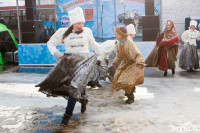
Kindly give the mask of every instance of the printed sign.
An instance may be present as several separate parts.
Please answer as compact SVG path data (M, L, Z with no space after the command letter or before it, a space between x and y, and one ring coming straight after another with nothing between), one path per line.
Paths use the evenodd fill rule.
M118 0L121 2L134 2L138 3L145 4L145 0Z
M85 17L85 27L89 27L92 30L94 37L106 38L115 37L114 30L115 26L126 26L131 23L135 26L136 34L137 38L142 36L142 16L145 16L145 0L98 0L98 2L95 0L56 0L57 10L57 20L59 21L58 26L65 27L69 25L69 20L66 19L68 18L63 17L64 15L68 16L68 12L75 8L79 6L83 9ZM160 13L160 0L154 0L154 7L155 15L159 15Z
M63 15L60 20L61 22L61 27L68 27L70 23L69 17L67 15Z
M94 20L94 13L93 9L84 9L85 16L85 20Z
M92 4L92 0L72 0L64 4L58 3L58 7L60 8L61 12L67 12L77 7L87 4Z
M61 21L61 27L68 27L69 26L69 22L67 21Z

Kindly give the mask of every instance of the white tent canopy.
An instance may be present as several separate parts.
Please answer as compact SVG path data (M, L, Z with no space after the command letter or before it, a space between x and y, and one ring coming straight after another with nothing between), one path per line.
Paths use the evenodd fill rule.
M13 6L17 6L16 1L17 0L0 0L0 7L6 7ZM18 1L19 5L20 6L24 6L25 5L25 1L24 0L20 0Z

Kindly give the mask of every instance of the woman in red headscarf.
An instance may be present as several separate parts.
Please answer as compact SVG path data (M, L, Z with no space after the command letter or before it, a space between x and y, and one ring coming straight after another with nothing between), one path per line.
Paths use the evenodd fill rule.
M166 27L163 33L160 34L156 39L156 46L147 58L145 62L146 65L147 63L147 66L153 66L151 67L159 66L159 69L163 71L164 71L164 76L167 76L167 70L170 69L172 70L172 74L175 74L175 61L177 60L176 57L178 50L178 40L179 40L173 23L170 19L169 21L168 19Z

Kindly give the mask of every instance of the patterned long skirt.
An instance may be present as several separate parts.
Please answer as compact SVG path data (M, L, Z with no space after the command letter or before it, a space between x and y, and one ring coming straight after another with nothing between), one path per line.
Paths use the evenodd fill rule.
M87 98L86 91L86 87L89 80L96 66L97 56L96 54L89 53L85 54L81 53L68 53L63 56L49 73L44 81L43 81L37 85L36 86L36 87L40 87L39 91L43 93L47 94L47 96L62 96L66 98L69 94L70 95L78 99L85 99Z
M182 51L180 56L179 67L185 70L187 70L191 68L196 69L200 68L199 67L199 60L198 56L197 47L193 45L187 45L186 47L185 45Z

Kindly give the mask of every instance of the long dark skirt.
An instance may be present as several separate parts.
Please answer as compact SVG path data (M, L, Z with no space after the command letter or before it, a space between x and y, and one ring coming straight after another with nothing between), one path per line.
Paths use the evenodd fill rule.
M199 67L199 60L198 56L197 47L193 45L185 45L183 49L180 56L179 67L185 70L187 70L191 68L196 69L200 68Z
M43 93L47 94L47 96L62 96L66 98L69 94L70 95L78 99L85 99L87 98L86 91L86 87L89 80L96 65L97 58L96 54L89 53L85 54L81 53L75 53L71 54L64 54L64 55L58 62L51 71L50 71L45 80L38 84L36 87L40 87L39 91Z

